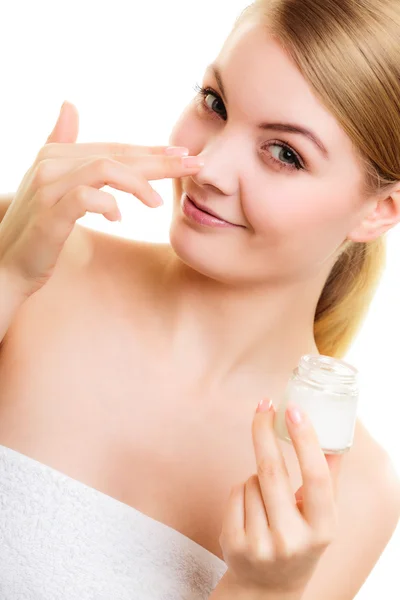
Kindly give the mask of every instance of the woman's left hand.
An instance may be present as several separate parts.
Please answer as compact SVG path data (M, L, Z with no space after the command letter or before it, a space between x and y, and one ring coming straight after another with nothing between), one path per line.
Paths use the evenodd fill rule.
M300 466L303 484L294 495L292 491L285 462L279 447L273 427L275 412L273 404L266 400L258 406L253 422L252 431L257 467L257 475L253 475L244 483L232 488L226 509L219 541L228 568L222 582L233 590L244 590L247 595L253 590L255 597L300 598L322 554L335 537L337 518L335 491L342 455L325 455L320 447L316 432L307 416L300 411L301 421L296 423L289 417L295 413L286 410L286 423Z

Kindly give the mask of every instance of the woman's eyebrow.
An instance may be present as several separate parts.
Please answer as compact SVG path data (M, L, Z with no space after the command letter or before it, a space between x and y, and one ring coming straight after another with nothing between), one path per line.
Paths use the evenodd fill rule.
M313 142L318 148L326 160L329 160L329 153L325 146L314 132L300 125L288 123L259 123L258 128L265 130L271 130L301 134L305 136ZM228 104L224 86L222 79L221 73L218 67L214 62L208 66L206 70L210 70L212 71L221 91L221 94L226 104Z

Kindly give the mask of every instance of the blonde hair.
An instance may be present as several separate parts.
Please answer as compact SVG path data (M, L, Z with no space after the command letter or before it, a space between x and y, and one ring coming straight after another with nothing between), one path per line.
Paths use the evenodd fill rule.
M400 0L256 0L239 15L234 26L234 30L246 19L253 18L264 21L269 34L277 40L295 63L322 103L335 117L352 141L356 155L365 174L365 198L385 191L400 179ZM330 273L319 299L314 320L314 334L319 353L342 358L353 341L366 316L386 263L386 238L384 234L374 240L367 242L345 241L339 251L337 260Z

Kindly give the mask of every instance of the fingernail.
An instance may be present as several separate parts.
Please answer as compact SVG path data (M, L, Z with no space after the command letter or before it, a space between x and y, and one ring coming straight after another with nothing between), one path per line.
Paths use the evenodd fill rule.
M273 407L273 403L272 400L268 399L262 399L259 403L256 411L257 413L262 412L266 412L270 411Z
M205 163L204 160L197 157L190 156L188 157L183 157L182 160L182 164L187 168L195 168L204 166Z
M180 147L173 146L166 148L165 153L166 154L170 156L188 156L189 154L189 150L184 147Z
M301 410L296 406L291 406L287 408L287 412L290 419L293 423L297 425L303 422L303 414Z

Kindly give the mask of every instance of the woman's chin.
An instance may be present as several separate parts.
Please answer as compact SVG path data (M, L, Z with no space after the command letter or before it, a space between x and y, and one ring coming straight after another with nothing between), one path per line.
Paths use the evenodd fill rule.
M174 205L174 210L169 231L170 244L177 257L184 263L198 273L224 284L237 284L239 262L235 261L235 252L232 246L232 240L227 240L224 230L218 231L204 231L196 224L192 225L179 206Z
M183 263L190 267L197 272L207 276L212 276L210 270L212 262L210 253L205 249L204 245L206 240L202 238L201 233L195 231L184 221L184 217L178 214L174 214L170 225L169 234L170 243L175 253Z

